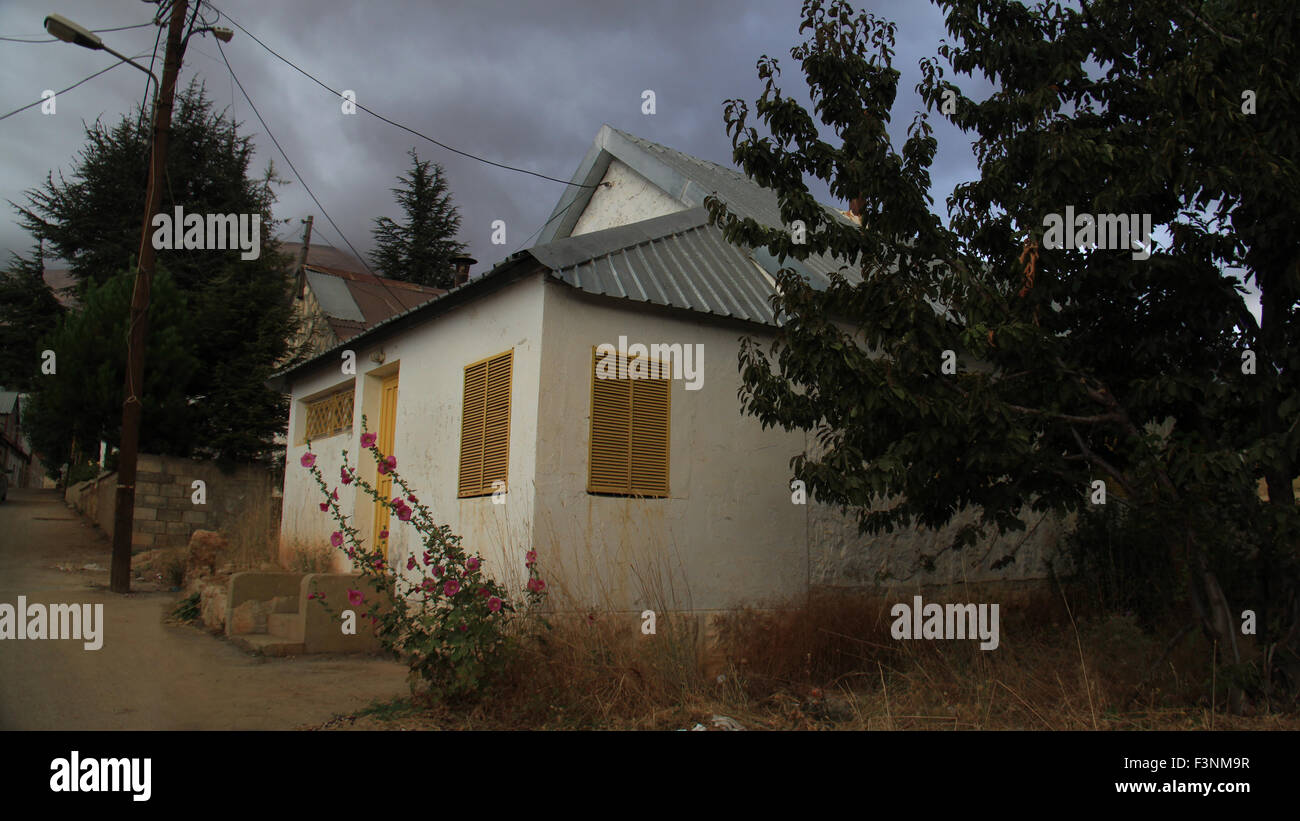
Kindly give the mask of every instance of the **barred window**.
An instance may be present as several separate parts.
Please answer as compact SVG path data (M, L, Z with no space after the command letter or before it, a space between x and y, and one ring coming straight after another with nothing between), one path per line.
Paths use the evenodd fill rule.
M305 402L304 440L315 440L343 433L350 433L353 427L354 389L350 388L316 399Z

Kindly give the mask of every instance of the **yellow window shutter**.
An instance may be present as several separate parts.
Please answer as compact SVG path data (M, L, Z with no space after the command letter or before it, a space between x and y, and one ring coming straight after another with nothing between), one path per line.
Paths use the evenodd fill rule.
M588 492L648 496L667 496L669 492L669 440L670 392L668 379L600 379L597 374L599 360L593 347L591 419Z
M466 366L465 374L458 496L464 497L494 492L493 482L508 482L508 467L513 350Z
M459 495L463 496L477 492L482 483L482 460L484 421L486 406L487 362L483 361L466 367L464 381L463 415L460 457Z

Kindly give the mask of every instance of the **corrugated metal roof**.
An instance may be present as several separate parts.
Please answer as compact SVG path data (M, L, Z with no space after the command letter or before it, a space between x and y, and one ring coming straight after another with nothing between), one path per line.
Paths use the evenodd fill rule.
M340 278L309 269L306 269L306 275L309 287L326 316L355 321L364 321L364 315L349 291L346 281Z
M529 249L529 253L549 269L554 277L589 293L772 325L773 317L768 300L772 293L771 285L742 249L727 242L719 229L708 225L705 208L695 208L682 212L558 240Z
M0 391L0 414L9 414L13 413L19 399L20 393L9 391Z

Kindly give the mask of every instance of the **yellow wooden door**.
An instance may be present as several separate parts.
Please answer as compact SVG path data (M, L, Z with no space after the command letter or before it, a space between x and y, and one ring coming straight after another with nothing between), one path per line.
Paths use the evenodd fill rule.
M393 454L395 421L398 391L398 375L394 374L383 379L381 390L381 407L377 445L383 455L387 456ZM379 535L388 530L391 511L387 503L391 499L392 485L391 476L379 473L376 485L379 495L375 509L374 535L377 548L386 561L388 556L388 538Z

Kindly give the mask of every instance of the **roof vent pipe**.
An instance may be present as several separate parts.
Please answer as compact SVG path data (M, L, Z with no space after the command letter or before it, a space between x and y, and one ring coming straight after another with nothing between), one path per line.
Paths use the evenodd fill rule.
M450 259L454 267L455 271L453 286L459 286L465 284L469 278L470 267L478 262L476 259L466 256L457 256Z

